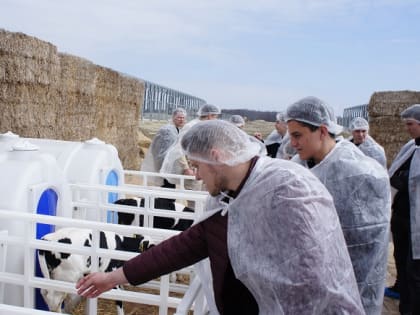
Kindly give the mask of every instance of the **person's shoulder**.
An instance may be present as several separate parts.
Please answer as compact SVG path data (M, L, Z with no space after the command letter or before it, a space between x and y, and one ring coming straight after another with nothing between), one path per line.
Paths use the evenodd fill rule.
M401 151L406 150L408 150L413 147L416 146L415 141L414 139L410 139L409 141L402 146Z
M416 150L416 146L415 141L414 139L411 139L401 147L401 148L395 157L393 161L393 163L398 160L405 156L408 158L409 152L412 152Z
M158 129L158 132L162 132L163 131L176 129L175 125L170 123L166 124L162 126Z
M379 167L378 163L370 157L364 153L356 146L352 143L347 140L343 140L338 142L335 149L329 158L329 164L335 165L334 171L340 171L340 173L346 172L348 175L353 174L361 173L365 173L369 171L374 172L379 171L377 172L383 173L383 167Z
M383 148L374 138L369 135L368 135L364 143L362 143L367 145L365 146L369 146L381 149L383 149Z
M333 152L331 153L334 155L344 156L347 158L344 160L350 160L357 159L361 158L359 157L364 155L358 146L348 140L344 139L341 140L337 142ZM338 161L342 159L337 159Z
M177 134L177 131L175 125L171 124L167 124L159 128L156 134L157 135L161 136L165 136L171 134Z
M289 160L281 159L266 157L265 156L259 158L258 164L260 165L256 170L260 169L260 176L264 178L273 177L273 181L276 182L284 183L285 178L290 178L313 177L312 172L300 164Z
M287 160L267 158L269 159L264 166L264 171L261 171L260 177L261 181L258 185L258 187L264 187L263 191L267 194L272 193L272 198L277 199L281 199L300 196L315 196L328 195L325 187L314 173L309 169L295 162Z

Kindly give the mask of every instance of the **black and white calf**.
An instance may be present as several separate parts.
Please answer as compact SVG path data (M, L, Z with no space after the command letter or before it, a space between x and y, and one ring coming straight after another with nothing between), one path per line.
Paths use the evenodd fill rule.
M38 256L41 271L45 279L46 278L76 283L80 279L91 272L91 257L82 255L45 250L39 249ZM112 232L100 232L100 248L136 252L140 252L147 249L153 245L150 239L140 236L134 238L128 237L122 237ZM92 243L92 231L88 229L70 228L63 228L51 233L47 234L41 238L46 241L48 241L75 245L80 247L85 246L90 247ZM60 313L64 301L64 311L69 314L77 306L81 299L80 296L58 291L42 289L41 293L50 310ZM99 271L108 272L123 265L123 261L107 258L99 258ZM117 304L117 310L119 315L123 314L122 304L120 300Z
M157 228L175 230L182 231L186 229L192 225L193 220L185 219L177 219L166 217L155 216L153 222L153 228ZM179 203L171 199L161 198L156 198L154 206L157 209L167 210L181 212L194 212L194 210ZM140 199L140 205L138 204L139 200L132 198L126 199L120 199L115 202L115 204L144 207L144 199ZM123 224L130 225L134 220L134 214L130 213L126 213L118 212L118 224ZM139 221L139 226L144 226L144 216L140 214Z

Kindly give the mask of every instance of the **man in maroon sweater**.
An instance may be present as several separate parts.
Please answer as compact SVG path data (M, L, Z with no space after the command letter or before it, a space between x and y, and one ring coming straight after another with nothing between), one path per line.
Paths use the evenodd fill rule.
M260 146L245 133L228 122L220 121L199 122L187 132L182 140L182 148L196 169L196 177L203 180L210 195L206 207L205 215L189 229L167 240L126 262L122 268L110 273L94 273L86 276L77 283L78 294L92 298L120 284L128 283L137 285L209 258L212 278L213 296L217 309L210 314L364 314L350 260L332 199L326 189L312 173L299 165L283 160L257 156Z

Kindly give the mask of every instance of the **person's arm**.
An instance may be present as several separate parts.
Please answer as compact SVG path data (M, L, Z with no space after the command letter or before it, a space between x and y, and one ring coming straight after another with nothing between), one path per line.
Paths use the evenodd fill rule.
M130 284L135 285L141 284L161 276L191 265L203 259L208 256L207 243L205 236L204 221L193 226L181 233L157 245L152 247L143 253L126 262L123 267L124 274Z
M99 272L90 274L79 280L76 286L78 294L85 297L94 298L120 284L130 283L135 285L149 281L163 275L180 269L193 264L203 259L208 256L206 240L203 225L204 224L200 223L191 227L185 231L149 249L145 252L127 261L124 266L112 272L108 273Z
M179 158L177 162L183 170L183 175L187 175L194 176L195 174L193 170L191 168L185 155L181 155L183 156Z

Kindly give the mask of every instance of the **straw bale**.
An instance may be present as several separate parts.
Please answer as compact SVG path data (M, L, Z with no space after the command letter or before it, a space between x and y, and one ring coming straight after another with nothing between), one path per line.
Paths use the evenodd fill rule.
M65 92L71 91L71 92L80 94L93 95L95 87L96 79L96 65L89 61L85 59L75 56L63 53L59 53L60 69L60 84Z
M59 67L58 63L54 63L50 60L35 58L27 58L19 56L0 55L0 65L1 69L0 74L0 81L5 82L25 83L32 84L41 84L46 85L51 84L57 81L57 76Z
M41 41L33 37L20 33L11 33L0 29L0 81L23 83L50 84L56 82L59 69L59 59L57 55L57 50L55 46L49 43Z
M0 105L3 111L0 120L0 132L12 131L22 136L81 141L96 137L117 147L124 168L138 168L140 161L140 147L138 141L138 126L140 107L143 103L144 93L144 81L119 73L108 68L102 67L80 57L58 52L54 45L21 33L14 33L0 30Z
M144 135L144 133L140 130L138 130L138 135L139 151L139 155L142 160L144 158L151 143L152 142L151 139Z
M53 44L43 41L36 38L23 33L17 32L10 32L0 28L0 50L3 53L8 53L12 55L18 54L23 57L32 58L39 58L49 60L53 58L57 53L57 48Z
M370 128L369 132L375 140L383 146L387 155L388 165L391 163L400 149L410 138L406 131L403 123L400 117L400 113L405 109L413 104L420 103L420 92L414 91L387 91L385 92L375 92L371 97L369 104L369 122Z
M0 122L1 131L6 131L10 130L23 136L35 136L39 134L34 131L38 128L55 128L55 107L52 105L46 106L48 98L45 96L49 94L48 88L44 86L17 84L12 85L0 82L0 103L2 107L2 118Z
M149 147L151 143L151 139L144 135L144 133L140 130L138 130L138 142L141 148L142 147L148 148Z
M384 116L399 116L402 110L415 103L420 103L420 92L410 91L389 91L385 92L377 92L372 95L369 104L369 117Z

